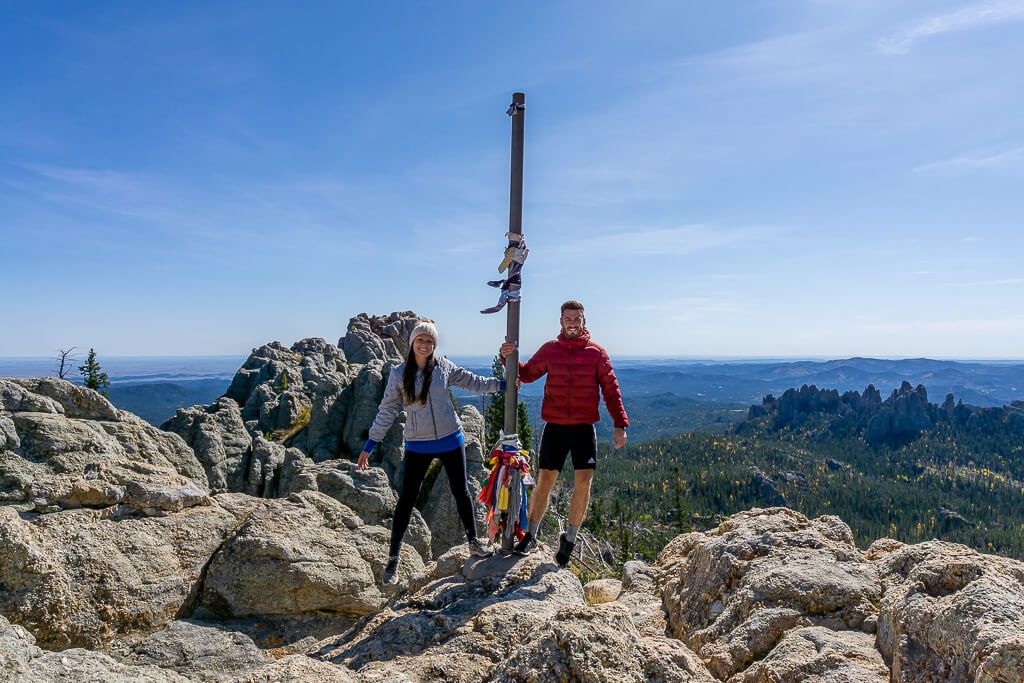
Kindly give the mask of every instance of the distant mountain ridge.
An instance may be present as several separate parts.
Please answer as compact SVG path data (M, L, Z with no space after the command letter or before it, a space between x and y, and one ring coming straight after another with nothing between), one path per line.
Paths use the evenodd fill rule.
M614 359L622 390L627 399L670 394L687 399L746 405L760 401L766 394L778 394L806 383L839 391L861 390L870 383L886 392L906 381L914 386L922 384L934 397L952 393L970 405L995 407L1024 399L1024 362L988 362L937 360L925 358L889 359L856 357L832 360L760 361L699 361L680 359ZM100 358L112 381L111 397L118 406L140 415L153 424L159 424L181 406L212 402L225 391L244 357ZM27 377L54 374L52 359L0 359L0 376ZM452 359L480 374L491 374L485 357L456 357ZM522 387L521 394L528 404L542 396L542 381Z
M670 367L660 364L654 369L626 366L617 370L624 392L647 393L671 392L677 395L730 402L753 402L770 393L779 394L792 387L807 384L844 391L861 390L868 384L885 389L898 387L905 381L915 385L922 384L934 395L954 394L967 403L980 406L999 406L1024 398L1024 363L991 363L937 360L922 358L892 360L855 357L824 361L705 363L691 363Z

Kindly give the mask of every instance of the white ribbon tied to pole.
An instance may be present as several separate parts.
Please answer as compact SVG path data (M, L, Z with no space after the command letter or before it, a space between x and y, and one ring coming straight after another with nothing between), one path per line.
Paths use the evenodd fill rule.
M491 314L502 310L508 302L513 301L517 302L521 301L522 269L529 253L524 235L508 232L507 235L509 242L502 261L498 267L498 271L502 272L508 269L508 274L505 279L488 281L489 286L501 288L501 292L498 301L494 306L481 310L481 314Z

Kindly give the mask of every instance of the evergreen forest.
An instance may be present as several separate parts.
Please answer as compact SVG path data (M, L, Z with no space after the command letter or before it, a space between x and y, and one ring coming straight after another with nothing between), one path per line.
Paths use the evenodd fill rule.
M785 421L755 405L748 418L726 433L691 432L664 439L631 444L617 452L602 442L586 528L604 549L605 562L616 566L630 559L652 560L669 539L679 533L713 528L728 515L755 507L785 505L808 516L839 515L852 529L858 546L865 549L876 539L888 537L909 543L937 539L965 544L982 551L1024 560L1024 406L1016 402L1011 407L975 409L960 405L957 419L945 419L939 406L926 404L933 423L898 442L871 443L866 437L868 419L848 410L813 410ZM567 509L572 468L566 467L542 533L549 542L557 537L557 523Z

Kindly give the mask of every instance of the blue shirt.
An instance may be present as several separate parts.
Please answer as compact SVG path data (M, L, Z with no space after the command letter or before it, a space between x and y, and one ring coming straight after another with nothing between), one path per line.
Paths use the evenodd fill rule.
M455 432L447 436L434 440L411 440L407 441L405 447L408 452L427 454L441 453L458 449L464 445L464 438L461 428ZM373 449L380 443L372 439L368 439L363 450L368 453L372 453Z

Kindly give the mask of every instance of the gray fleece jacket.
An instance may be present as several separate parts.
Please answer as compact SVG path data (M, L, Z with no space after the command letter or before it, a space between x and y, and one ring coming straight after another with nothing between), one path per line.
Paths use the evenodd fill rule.
M375 419L369 431L370 441L378 442L382 440L402 409L406 411L404 437L406 441L419 441L436 440L450 435L461 429L461 423L452 403L448 387L454 386L473 393L491 393L501 391L501 383L498 379L482 377L460 367L445 357L436 358L427 402L405 403L402 390L402 380L405 367L405 362L392 369ZM418 396L422 386L422 372L418 372L416 380L416 393Z

